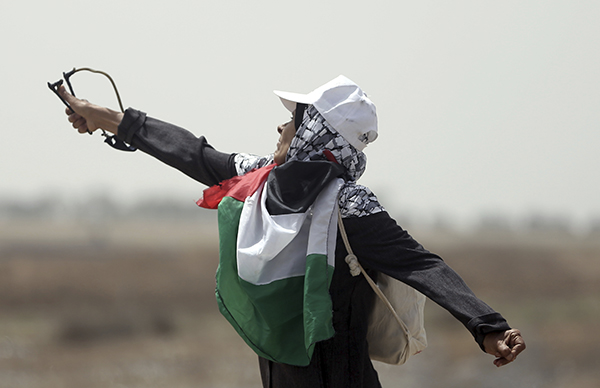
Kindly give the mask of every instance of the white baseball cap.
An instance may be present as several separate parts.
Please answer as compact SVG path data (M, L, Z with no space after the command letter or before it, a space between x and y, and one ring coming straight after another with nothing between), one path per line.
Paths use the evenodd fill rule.
M273 91L281 100L284 106L291 112L295 111L297 103L313 105L331 126L353 146L361 151L378 137L377 126L377 118L375 106L358 85L341 75L307 94L303 94L279 91Z

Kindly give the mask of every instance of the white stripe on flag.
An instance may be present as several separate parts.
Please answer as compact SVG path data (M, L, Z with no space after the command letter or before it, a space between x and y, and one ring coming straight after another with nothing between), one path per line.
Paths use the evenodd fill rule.
M237 258L238 274L243 280L256 285L268 284L274 281L305 274L306 254L322 254L328 256L328 264L333 266L337 226L336 221L338 192L343 182L341 178L330 183L319 195L307 213L270 216L266 208L266 191L263 184L252 196L247 198L241 213L237 239ZM316 216L311 216L313 209Z
M306 243L308 236L309 223L302 229L307 217L306 213L270 216L266 208L266 191L263 184L252 196L246 199L241 213L237 241L237 257L238 273L240 278L253 284L267 284L287 277L303 275L305 271Z

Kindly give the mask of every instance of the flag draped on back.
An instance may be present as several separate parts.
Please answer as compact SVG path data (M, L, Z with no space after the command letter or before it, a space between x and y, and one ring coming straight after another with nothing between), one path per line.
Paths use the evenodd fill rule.
M209 208L218 208L220 259L216 277L216 298L221 312L246 342L258 355L276 362L302 366L309 364L316 342L330 338L334 335L332 323L332 307L329 290L334 268L338 193L343 182L344 167L328 161L314 161L308 162L292 161L280 166L271 165L228 180L206 190L198 205Z

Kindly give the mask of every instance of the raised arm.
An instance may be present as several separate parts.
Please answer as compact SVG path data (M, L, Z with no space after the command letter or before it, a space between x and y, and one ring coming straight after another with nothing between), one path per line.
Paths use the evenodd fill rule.
M219 152L210 145L203 136L197 137L190 132L178 126L148 117L143 112L133 109L127 109L125 113L117 112L76 98L71 95L61 86L59 93L71 106L75 112L67 111L68 119L79 133L93 132L100 128L112 133L122 140L140 150L177 169L192 178L206 185L211 186L216 184L235 175L234 154Z

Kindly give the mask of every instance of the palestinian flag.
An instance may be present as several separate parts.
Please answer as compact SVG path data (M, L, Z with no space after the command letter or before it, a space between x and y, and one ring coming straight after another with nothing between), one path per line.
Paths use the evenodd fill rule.
M309 365L316 342L331 338L334 334L332 323L332 306L329 290L334 268L334 258L337 229L338 193L342 183L343 167L331 162L323 161L302 162L292 161L280 166L271 165L228 180L206 190L197 205L208 208L218 208L220 259L216 277L216 297L221 312L246 342L258 355L275 362L301 366Z

